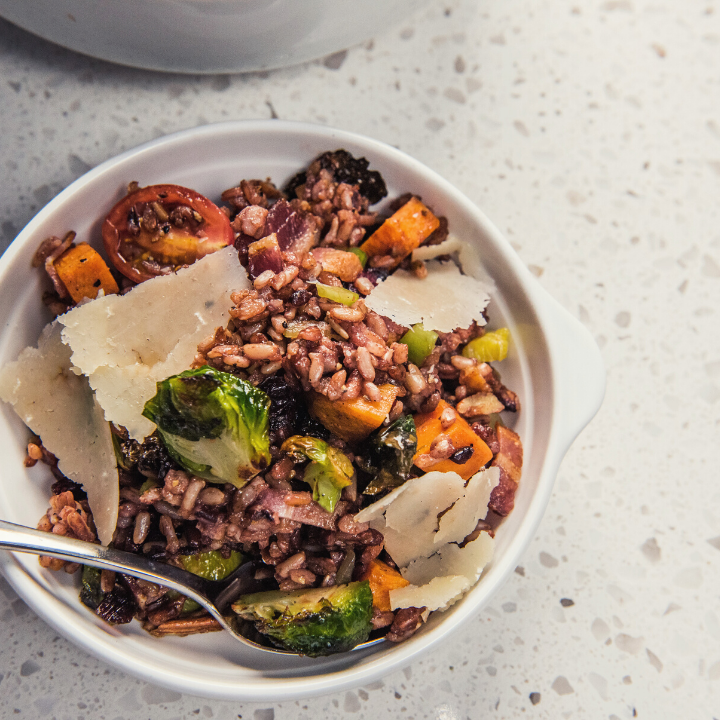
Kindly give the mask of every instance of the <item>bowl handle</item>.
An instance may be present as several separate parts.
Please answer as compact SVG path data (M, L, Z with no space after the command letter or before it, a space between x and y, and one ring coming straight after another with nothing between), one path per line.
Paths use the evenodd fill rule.
M606 382L606 372L600 351L590 332L556 300L551 297L545 305L546 315L544 319L550 352L555 370L554 376L562 380L554 385L555 400L561 432L559 449L563 455L571 444L599 410L605 394Z

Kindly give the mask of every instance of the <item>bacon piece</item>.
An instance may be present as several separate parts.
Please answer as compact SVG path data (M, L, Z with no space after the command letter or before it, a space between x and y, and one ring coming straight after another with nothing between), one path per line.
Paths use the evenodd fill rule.
M314 217L295 209L286 200L280 199L268 212L265 228L265 233L270 234L275 233L281 250L295 253L299 258L317 245L319 238L319 229Z
M268 488L262 492L252 507L253 515L259 511L264 511L276 518L284 518L328 530L336 530L336 514L330 514L317 503L312 501L310 492L291 492ZM296 504L302 499L305 504Z
M262 273L268 270L276 274L283 270L283 260L280 248L275 234L271 234L261 239L251 243L248 247L248 273L251 279L255 279Z
M521 475L523 459L523 450L519 436L508 428L498 425L496 429L496 433L499 450L490 466L500 467L500 480L491 495L488 507L500 515L507 516L513 508L515 495Z

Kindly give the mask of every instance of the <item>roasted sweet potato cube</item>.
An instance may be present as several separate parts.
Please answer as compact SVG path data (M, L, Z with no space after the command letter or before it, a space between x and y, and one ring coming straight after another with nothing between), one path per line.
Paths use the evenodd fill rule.
M370 563L367 569L360 579L368 581L370 586L373 598L373 605L381 611L386 612L391 610L389 594L391 590L401 588L410 584L399 572L384 562L374 559Z
M311 253L314 259L321 264L323 271L330 273L337 276L344 282L352 282L360 275L363 269L362 265L358 256L353 253L333 248L322 247L313 249Z
M374 430L380 426L388 415L400 389L390 384L385 384L378 387L381 397L379 401L372 402L361 396L352 400L329 400L326 396L313 392L308 395L310 413L319 420L326 428L346 442L355 443L364 439Z
M439 225L439 219L418 199L413 197L381 225L360 248L369 256L380 255L389 255L396 259L396 266L423 242Z
M74 302L78 303L86 298L95 299L102 288L106 295L115 294L120 290L107 265L98 252L86 243L80 243L64 252L54 263L55 270Z
M435 410L431 413L419 414L414 417L416 426L418 442L415 458L428 453L433 440L442 433L449 437L457 450L470 446L473 448L473 454L463 463L457 463L450 459L442 460L422 469L443 472L455 471L464 479L468 480L492 459L492 452L485 442L475 433L465 419L456 413L456 419L448 428L443 429L440 419L443 411L450 406L446 402L441 400Z

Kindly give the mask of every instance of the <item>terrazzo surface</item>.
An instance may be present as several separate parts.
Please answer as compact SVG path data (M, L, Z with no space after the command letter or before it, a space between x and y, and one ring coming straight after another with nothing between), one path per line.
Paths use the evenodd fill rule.
M44 203L86 170L128 148L170 132L220 120L272 117L326 124L362 133L398 146L442 174L475 201L502 230L543 286L592 331L607 364L608 388L603 408L566 455L542 525L510 580L464 632L423 659L369 686L307 701L253 704L205 700L146 684L88 656L41 622L0 578L0 717L115 720L197 718L272 720L342 717L453 720L484 718L720 718L720 321L720 5L712 1L466 0L434 4L372 42L303 66L247 76L174 76L117 67L61 50L0 20L0 221L3 248Z

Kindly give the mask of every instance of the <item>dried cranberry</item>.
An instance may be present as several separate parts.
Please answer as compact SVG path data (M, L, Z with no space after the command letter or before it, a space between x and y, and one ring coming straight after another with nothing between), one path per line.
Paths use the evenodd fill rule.
M474 446L468 446L458 450L451 455L449 459L453 462L457 464L465 464L473 456L474 452Z
M96 610L96 614L110 624L125 624L130 622L133 618L137 610L135 602L129 594L120 586L116 585L112 592L108 593L104 598Z

